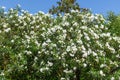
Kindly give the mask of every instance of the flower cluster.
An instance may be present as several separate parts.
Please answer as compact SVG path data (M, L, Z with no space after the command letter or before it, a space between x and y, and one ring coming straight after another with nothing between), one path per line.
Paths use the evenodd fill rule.
M84 13L76 11L71 11L71 13L68 13L63 16L62 15L55 18L51 16L53 15L47 14L42 13L44 12L39 12L33 15L26 11L22 10L22 11L21 15L17 10L11 9L5 14L7 15L4 18L0 18L0 65L1 63L0 68L1 76L5 77L12 80L12 79L16 79L29 80L29 79L36 80L73 80L79 76L82 80L88 79L92 80L93 79L109 79L113 80L115 79L119 79L120 71L118 68L120 67L120 37L112 36L111 37L111 33L107 31L107 27L104 25L106 24L105 20L101 14Z

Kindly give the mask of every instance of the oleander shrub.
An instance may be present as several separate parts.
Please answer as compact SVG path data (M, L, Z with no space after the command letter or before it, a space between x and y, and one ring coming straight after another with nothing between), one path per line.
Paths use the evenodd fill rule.
M120 37L112 36L105 25L107 24L105 19L104 19L102 15L98 14L86 13L81 12L72 10L71 12L64 15L59 16L55 17L49 14L46 14L42 12L39 12L35 14L31 14L28 12L23 10L20 12L15 9L10 9L5 15L5 16L0 18L0 74L1 72L0 78L2 79L3 78L7 80L75 80L73 79L82 80L117 80L120 78L119 76L120 74Z

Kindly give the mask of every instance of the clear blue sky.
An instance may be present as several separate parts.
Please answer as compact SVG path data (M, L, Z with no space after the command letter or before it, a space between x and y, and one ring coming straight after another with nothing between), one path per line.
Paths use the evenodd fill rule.
M14 8L17 4L20 4L22 8L22 9L27 10L31 13L37 13L38 11L42 11L46 13L47 13L49 9L50 9L52 5L56 5L56 2L60 0L0 0L0 6L5 6L6 8L6 10L10 8ZM120 0L77 0L77 1L80 5L81 7L85 8L89 8L91 9L93 13L98 13L105 14L109 11L114 11L116 13L120 13Z

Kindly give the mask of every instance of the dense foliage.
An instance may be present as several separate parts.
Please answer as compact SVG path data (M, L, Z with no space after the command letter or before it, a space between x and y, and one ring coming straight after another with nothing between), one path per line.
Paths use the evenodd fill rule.
M120 79L119 74L120 76L120 37L112 36L105 25L107 23L106 22L102 15L98 14L86 13L84 13L77 11L72 10L71 12L66 14L63 16L59 16L55 18L51 17L53 16L49 14L44 14L43 12L39 12L33 15L26 11L22 11L20 14L17 9L10 9L5 15L5 16L0 18L0 74L0 78L5 80L75 80L73 79L82 80L116 80Z
M78 0L61 0L57 2L57 6L54 6L53 4L53 6L49 11L50 14L54 15L54 14L58 15L61 14L70 13L72 9L73 10L77 10L82 12L86 12L90 11L86 8L80 8L79 4L76 2Z
M118 14L118 15L113 12L109 12L109 14L107 16L107 20L111 22L110 23L108 26L108 30L113 34L111 35L115 35L120 36L120 14Z
M77 10L75 9L80 10L80 8L78 4L77 2L76 4L76 0L61 0L57 2L58 6L54 7L56 6L51 7L53 8L48 11L53 14L57 14L57 15L61 13L61 14L65 13L69 13L71 9Z

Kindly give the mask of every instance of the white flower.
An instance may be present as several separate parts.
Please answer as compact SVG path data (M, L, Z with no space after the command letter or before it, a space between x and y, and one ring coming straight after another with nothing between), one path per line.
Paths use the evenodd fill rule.
M13 8L10 8L10 11L13 11Z
M77 64L78 63L82 62L80 60L76 60Z
M110 37L110 33L103 33L99 36L104 37Z
M115 78L113 77L111 77L111 80L115 80Z
M48 38L46 42L49 43L52 41L49 39Z
M108 48L110 49L112 53L115 53L115 49L111 47Z
M63 29L63 33L66 33L68 31L64 30Z
M97 44L102 48L103 48L103 45L98 41L96 41Z
M11 30L11 29L12 28L8 28L3 31L8 32Z
M118 54L115 56L118 58L120 58L120 55Z
M42 53L40 52L42 51L38 51L38 54Z
M60 27L62 26L56 25L53 27L57 30L61 30L62 28Z
M84 52L86 49L83 45L82 45L81 47Z
M84 19L80 21L84 22L82 23L87 23L87 20Z
M40 44L36 39L35 43L39 48Z
M30 36L26 35L25 34L25 38L30 39Z
M95 28L98 28L98 25L95 25Z
M65 32L61 37L61 40L65 40L67 35Z
M93 52L93 56L97 56L97 53Z
M107 65L105 64L101 64L100 67L101 68L105 67Z
M3 27L6 28L7 26L7 24L4 24Z
M5 75L4 72L0 72L2 73L0 75L3 76Z
M39 28L41 26L36 26L36 28Z
M21 58L22 58L22 54L20 53L17 55Z
M98 37L100 36L95 33L93 33L93 34L96 40L97 39L100 38Z
M100 28L103 29L104 27L104 25L101 25Z
M40 71L41 72L48 71L50 69L47 67L43 67L45 68L41 68Z
M84 63L83 66L86 67L87 65L88 64Z
M76 13L77 12L78 14L79 10L71 10L72 13Z
M108 42L104 45L107 45L105 46L109 48L110 46Z
M73 67L73 70L76 70L77 68L78 67Z
M100 70L100 74L101 76L105 76L105 75L102 70Z
M53 32L56 32L56 28L51 28L52 33Z
M45 70L42 68L41 67L40 72L43 72Z
M81 56L83 57L87 57L88 56L87 52L83 51L81 51L85 53Z
M69 26L69 22L64 22L63 26Z
M110 33L108 33L105 35L109 37L110 35Z
M87 30L87 26L81 26L81 29Z
M68 53L71 49L70 45L69 47L68 45L66 50Z
M120 76L119 79L120 80Z
M14 43L14 40L11 40L12 43Z
M73 51L74 54L77 50L77 47L75 45L71 47Z
M93 51L89 48L87 52L87 53L89 56L92 52Z
M21 7L21 5L19 4L16 5L19 7Z
M98 18L96 16L92 15L89 17L91 20L92 21L96 18Z
M33 31L31 31L30 34L32 35L36 32Z
M35 56L34 61L38 60L38 57L36 57Z
M90 39L88 35L85 35L85 37L89 42Z
M6 9L6 7L4 6L0 7L3 9Z
M60 80L66 80L66 79L62 77Z
M77 40L77 43L82 44L83 44L82 40Z
M42 45L42 47L44 47L48 45L45 41Z
M31 55L33 53L30 51L25 51L27 55Z
M73 57L74 57L74 54L70 53L70 56Z
M54 47L58 46L57 45L53 43L51 43L51 48Z
M67 70L63 70L63 72L68 73L68 74L74 72L71 70L65 69Z
M40 11L37 13L46 14L44 12Z
M48 61L47 64L48 62L48 66L52 66L53 64L53 63Z
M78 23L76 22L72 25L74 26L78 26Z

